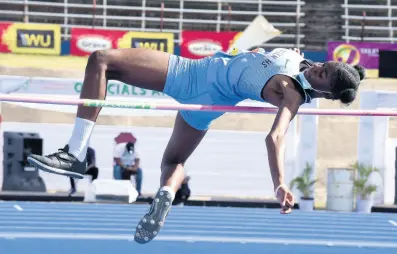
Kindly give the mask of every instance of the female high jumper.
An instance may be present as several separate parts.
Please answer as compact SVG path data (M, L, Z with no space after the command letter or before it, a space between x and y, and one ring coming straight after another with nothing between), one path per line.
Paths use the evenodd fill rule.
M268 52L261 50L239 52L234 55L219 52L209 57L193 60L159 51L139 48L128 49L113 49L96 51L89 56L85 71L85 75L80 98L86 99L105 100L108 80L116 80L145 89L163 92L183 104L219 105L232 106L246 99L270 103L278 108L272 127L265 139L269 165L276 197L281 204L281 214L289 214L294 204L294 198L284 181L284 162L285 136L290 122L295 116L302 103L309 103L314 98L337 100L347 105L354 101L360 82L365 76L362 66L353 66L340 62L315 63L302 71L302 63L307 62L297 50L278 48ZM174 128L168 144L164 152L161 164L160 186L150 208L137 225L135 239L139 243L148 243L159 233L171 208L173 199L184 178L184 164L202 140L213 121L221 116L224 112L179 111L176 117ZM45 156L30 155L27 160L37 168L44 171L81 179L86 169L86 150L101 107L93 107L79 106L73 131L67 144L56 152Z

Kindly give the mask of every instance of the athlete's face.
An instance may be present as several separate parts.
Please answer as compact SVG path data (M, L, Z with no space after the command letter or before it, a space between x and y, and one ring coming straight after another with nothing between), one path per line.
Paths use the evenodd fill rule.
M332 84L333 75L335 71L335 62L327 62L325 63L315 63L315 65L310 67L306 70L304 74L307 80L315 90L321 91L324 92L329 93L332 91L333 83Z

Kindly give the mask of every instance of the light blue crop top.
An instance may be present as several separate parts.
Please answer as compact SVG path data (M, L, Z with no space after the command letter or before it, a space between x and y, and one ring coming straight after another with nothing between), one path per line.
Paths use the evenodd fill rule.
M237 102L247 99L260 101L264 101L261 95L263 88L274 75L282 74L292 78L300 85L300 91L304 97L304 102L310 102L311 99L308 93L303 89L298 77L300 64L304 59L301 55L292 50L281 48L277 48L269 52L262 50L255 52L247 51L238 53L234 55L219 52L213 55L209 65L208 72L210 81L221 94L229 100Z

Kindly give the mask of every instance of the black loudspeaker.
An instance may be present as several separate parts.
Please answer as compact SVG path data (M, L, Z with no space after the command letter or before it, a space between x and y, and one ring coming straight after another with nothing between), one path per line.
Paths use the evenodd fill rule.
M31 154L43 155L43 141L37 133L14 132L4 132L3 161L3 182L2 191L32 191L45 192L46 188L43 180L39 175L38 170L31 166L27 160L27 157Z
M397 51L381 50L379 52L379 78L397 78Z

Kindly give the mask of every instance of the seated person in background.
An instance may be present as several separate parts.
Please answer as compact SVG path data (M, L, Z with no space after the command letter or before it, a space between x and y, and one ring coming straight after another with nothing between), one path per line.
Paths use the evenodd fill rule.
M85 174L86 175L91 175L91 182L98 178L99 169L96 166L95 154L95 150L93 148L89 147L88 146L86 156L87 164L87 168ZM71 188L69 195L70 196L76 192L75 178L70 178Z
M175 198L173 202L173 205L177 205L181 203L183 203L188 200L189 196L190 198L191 191L188 185L189 179L190 181L190 176L186 176L183 181L180 188L178 190L175 195Z
M141 192L142 182L143 175L142 170L139 165L140 161L139 156L134 147L134 143L129 142L127 143L120 143L116 145L114 152L114 159L115 163L114 168L114 179L119 180L130 180L132 175L134 175L136 184L135 186L139 196L141 196Z

